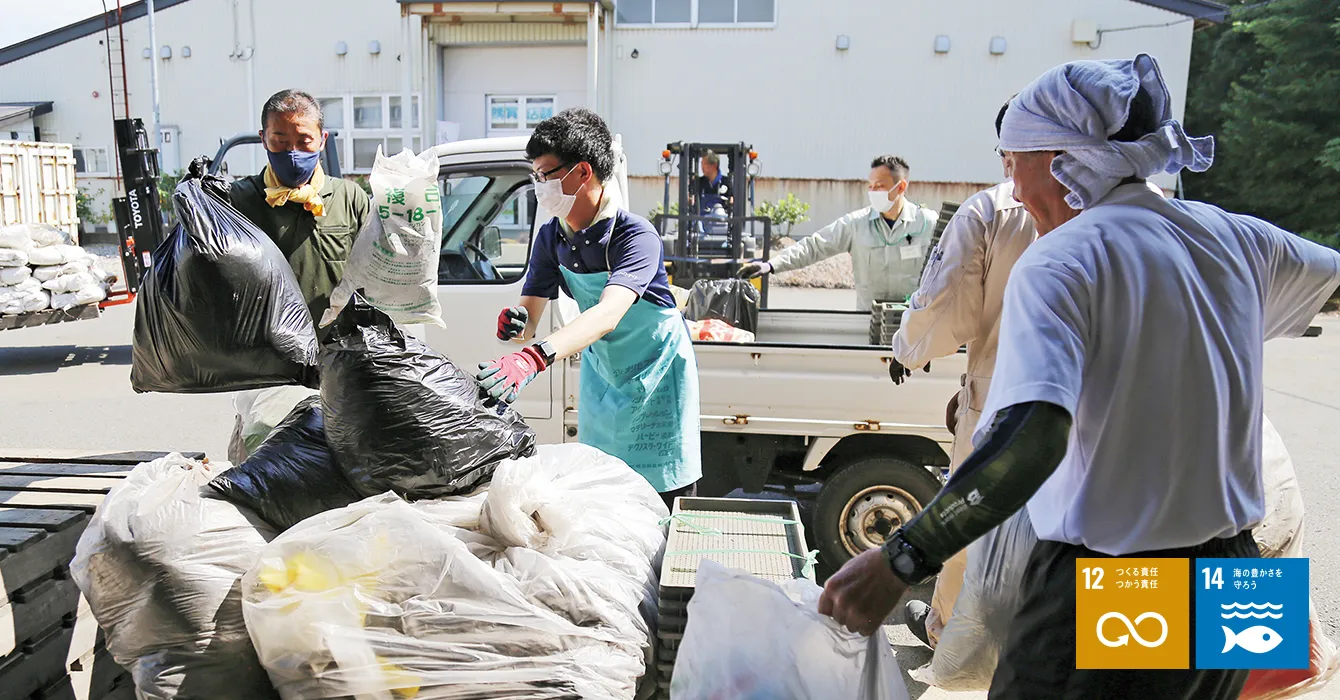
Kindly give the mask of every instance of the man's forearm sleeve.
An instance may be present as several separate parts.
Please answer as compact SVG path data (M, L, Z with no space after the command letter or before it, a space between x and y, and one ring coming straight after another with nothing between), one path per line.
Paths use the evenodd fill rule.
M916 549L928 563L941 564L1017 512L1053 473L1066 453L1072 418L1065 409L1051 403L1029 402L1008 407L998 413L984 443L967 458L932 502L903 528L904 539Z

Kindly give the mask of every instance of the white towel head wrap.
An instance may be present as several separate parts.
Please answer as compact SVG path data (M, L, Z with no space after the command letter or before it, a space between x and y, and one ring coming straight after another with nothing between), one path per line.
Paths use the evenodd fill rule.
M1011 102L1001 125L1000 147L1004 152L1063 151L1051 164L1052 175L1070 191L1065 200L1074 209L1085 209L1102 198L1127 177L1145 178L1160 172L1176 173L1184 168L1201 173L1213 163L1214 137L1189 137L1179 122L1171 118L1171 98L1154 58L1142 53L1133 60L1076 61L1052 68L1021 91ZM1157 125L1152 132L1130 142L1109 141L1127 122L1135 96L1142 88L1151 96Z

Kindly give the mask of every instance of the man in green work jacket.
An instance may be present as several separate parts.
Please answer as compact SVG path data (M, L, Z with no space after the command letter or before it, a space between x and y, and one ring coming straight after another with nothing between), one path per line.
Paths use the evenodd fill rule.
M325 175L319 162L328 137L319 103L308 93L286 89L270 97L263 106L261 136L269 162L261 173L240 179L231 185L232 204L276 243L291 265L315 323L328 307L330 293L340 280L355 237L369 215L370 199L357 184Z

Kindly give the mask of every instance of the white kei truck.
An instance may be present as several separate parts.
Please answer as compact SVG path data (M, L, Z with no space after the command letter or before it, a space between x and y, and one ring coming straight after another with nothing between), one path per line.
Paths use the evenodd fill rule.
M700 496L723 496L738 488L749 494L775 490L801 501L813 499L812 541L828 566L836 567L854 555L879 544L895 528L912 517L938 492L949 463L951 435L944 425L946 403L959 388L966 362L964 353L933 362L930 374L919 371L898 387L889 378L890 349L870 345L870 313L852 311L763 309L753 344L694 342L700 378L703 478L698 487ZM463 140L438 146L444 212L439 294L446 328L426 327L427 342L462 367L472 368L516 349L496 339L496 319L500 311L519 302L534 232L551 217L537 208L525 153L526 137ZM515 405L544 444L577 440L580 357L572 357L537 377L520 395ZM543 336L577 315L575 302L563 295L548 307L538 329Z

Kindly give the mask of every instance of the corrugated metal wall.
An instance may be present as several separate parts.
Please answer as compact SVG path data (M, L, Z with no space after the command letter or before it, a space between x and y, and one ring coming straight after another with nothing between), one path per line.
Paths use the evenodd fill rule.
M435 43L449 47L460 46L559 44L584 44L586 40L586 23L548 22L521 23L505 22L481 22L443 23L433 22L428 25L429 38Z

